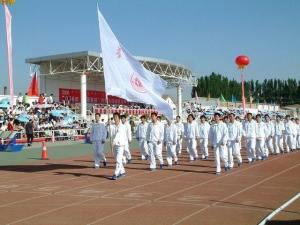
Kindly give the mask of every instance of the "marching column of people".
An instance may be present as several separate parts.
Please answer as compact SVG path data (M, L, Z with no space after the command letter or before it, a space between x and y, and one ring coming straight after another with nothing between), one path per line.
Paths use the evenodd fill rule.
M207 160L209 156L209 146L211 146L214 154L216 173L218 175L222 173L221 161L225 172L234 168L234 160L236 160L239 168L243 163L241 153L242 140L244 142L246 150L248 163L252 164L257 160L266 160L271 155L283 154L300 148L300 122L298 118L292 119L286 115L284 123L279 115L271 119L268 114L263 117L258 113L254 120L251 113L247 113L245 121L241 122L240 118L231 113L221 118L220 113L215 113L212 121L209 123L204 115L200 116L198 123L192 114L188 115L186 124L181 123L181 119L178 115L174 122L170 120L164 125L157 113L153 112L151 115L151 122L148 124L145 116L140 117L141 121L138 126L135 134L140 150L140 156L142 160L149 160L149 166L151 171L156 170L156 161L158 160L160 169L164 168L163 145L166 152L166 162L169 167L180 164L178 157L182 152L182 140L185 140L186 149L189 161L192 162L199 159L198 155L201 154L202 160ZM115 173L112 178L114 180L125 175L125 171L124 164L131 161L130 144L132 139L131 128L125 117L115 113L113 116L114 123L106 126L100 122L100 114L95 114L95 122L91 128L91 140L93 144L95 164L95 168L99 168L101 161L106 167L106 160L103 149L109 135L111 139L113 153L115 157L116 163Z

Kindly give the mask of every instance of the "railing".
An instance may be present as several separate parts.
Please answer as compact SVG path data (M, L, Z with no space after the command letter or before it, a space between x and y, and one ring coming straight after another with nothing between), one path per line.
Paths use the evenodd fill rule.
M99 108L95 108L93 109L95 113L106 114L112 114L117 112L121 114L135 115L139 115L150 114L153 112L157 112L157 110L155 109L121 109L123 108L117 109L113 109Z
M88 130L88 128L83 129L83 128L79 129L68 129L50 130L46 130L34 131L34 139L42 139L48 141L55 141L74 140L78 140L85 135ZM18 141L26 140L26 135L25 131L20 131L16 133L17 142Z

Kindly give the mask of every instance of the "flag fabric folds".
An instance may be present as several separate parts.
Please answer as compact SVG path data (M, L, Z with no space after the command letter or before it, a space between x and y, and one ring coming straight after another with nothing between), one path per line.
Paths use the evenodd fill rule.
M32 80L28 90L28 96L39 96L39 91L38 82L37 75L35 72L32 77Z
M141 63L132 56L122 45L117 39L97 6L100 35L100 39L102 51L102 57L104 69L105 89L107 95L117 96L132 102L138 102L153 105L157 110L168 118L173 120L173 111L171 107L161 96L165 91L167 84L160 76L144 68Z

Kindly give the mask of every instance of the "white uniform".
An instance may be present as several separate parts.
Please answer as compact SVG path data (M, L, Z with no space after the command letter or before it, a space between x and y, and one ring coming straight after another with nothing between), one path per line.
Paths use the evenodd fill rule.
M275 153L277 154L284 151L283 146L283 133L285 129L284 126L283 122L279 121L280 122L275 121L274 124L274 141Z
M155 169L156 167L156 157L157 157L159 161L161 166L163 165L162 148L160 147L162 144L164 137L164 133L162 128L161 127L161 123L157 121L155 124L153 122L148 125L147 131L146 138L148 145L149 151L150 169Z
M228 167L228 161L226 149L226 145L228 138L228 130L226 124L222 122L220 122L215 124L211 125L209 135L209 139L214 151L215 157L216 172L219 173L221 172L221 164L220 159L223 161L225 168L226 171Z
M115 156L116 161L115 176L118 176L125 173L125 171L123 163L123 158L125 145L128 143L127 133L126 126L124 125L120 122L118 126L114 124L112 125L111 126L111 133L113 148L114 158Z
M252 122L246 121L244 122L243 127L245 139L245 146L247 150L248 160L249 163L256 159L255 149L256 145L256 122L253 120L250 121Z
M242 164L242 158L240 152L240 144L243 133L243 131L239 123L240 122L234 121L232 124L231 122L227 124L228 132L228 139L227 143L228 155L228 166L231 168L233 168L234 164L233 156L237 157L238 165L240 165Z
M295 143L296 145L295 141L295 137L297 132L296 129L296 127L294 123L295 122L289 121L284 123L285 127L286 143L286 151L288 152L291 150L289 149L294 150L296 149Z
M172 160L174 159L175 164L178 160L176 152L176 143L178 138L177 135L177 128L175 124L171 123L170 125L168 124L165 125L164 132L164 142L166 146L167 154L167 162L169 166L172 166Z
M95 168L99 168L100 166L100 161L106 162L106 159L104 153L103 154L104 146L105 144L101 142L105 142L107 135L107 130L105 124L101 123L93 123L91 127L90 135L90 139L93 145L94 155Z
M177 154L181 154L182 148L182 138L184 134L184 126L182 122L178 122L178 123L176 122L175 124L177 128L177 136L176 151Z
M209 156L208 151L208 139L210 127L209 123L205 121L204 123L200 122L198 125L199 133L199 141L200 149L202 153L202 157L203 159L208 157Z
M198 155L196 147L196 138L200 137L199 136L199 131L197 125L198 124L194 121L193 121L190 123L188 122L185 127L185 131L184 134L186 141L187 147L189 154L191 162L192 161L198 159Z
M296 143L296 148L299 149L300 149L300 123L298 124L296 123L297 136Z
M265 142L265 141L267 130L265 123L261 121L256 123L256 148L257 154L259 159L264 159L266 157Z
M126 128L126 135L127 141L124 148L124 152L123 161L125 165L128 159L129 162L131 159L131 155L129 147L129 144L132 140L132 136L131 127L128 121L127 120L124 124Z
M275 124L271 121L265 123L266 129L266 156L268 157L270 151L272 155L274 152L273 143L273 139L275 131L274 125Z
M148 152L148 147L146 139L146 135L148 126L148 123L146 122L142 123L142 122L138 125L136 133L136 138L138 139L140 151L141 153L141 157L143 161L146 157L148 157L149 151Z

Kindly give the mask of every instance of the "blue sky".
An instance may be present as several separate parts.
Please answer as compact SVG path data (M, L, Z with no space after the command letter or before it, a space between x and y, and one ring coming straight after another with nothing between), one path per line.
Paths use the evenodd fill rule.
M130 52L136 55L155 57L170 60L187 66L196 74L205 75L215 72L220 73L229 77L239 79L239 75L234 62L236 55L245 54L250 57L251 63L246 72L246 79L280 78L285 79L289 77L300 79L300 1L296 0L173 0L100 0L100 9L117 37ZM99 37L96 12L96 0L42 0L17 0L14 6L10 7L13 18L13 34L14 68L15 89L24 92L30 83L29 68L25 63L25 58L85 50L100 51ZM8 85L6 50L3 7L0 9L0 93L2 94L3 86Z

